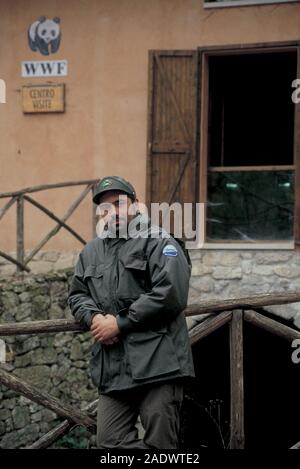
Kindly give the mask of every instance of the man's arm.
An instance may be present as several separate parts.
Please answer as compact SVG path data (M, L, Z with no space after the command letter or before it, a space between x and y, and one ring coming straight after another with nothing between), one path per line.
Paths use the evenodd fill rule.
M84 275L84 271L81 254L80 253L78 261L75 267L75 271L72 280L68 298L68 303L75 320L83 326L85 330L89 330L91 326L92 320L95 315L100 313L99 308L95 303L92 298L89 290L83 279Z
M117 323L121 333L126 333L143 329L152 328L156 328L169 323L186 307L189 287L190 272L191 270L186 258L179 244L172 238L160 238L155 240L156 242L149 255L149 272L152 286L151 291L143 294L130 306L127 315L116 315Z

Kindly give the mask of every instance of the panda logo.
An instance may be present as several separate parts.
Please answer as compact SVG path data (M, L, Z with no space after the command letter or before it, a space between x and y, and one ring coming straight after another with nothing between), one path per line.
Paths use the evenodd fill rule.
M56 17L52 19L48 19L44 16L37 19L39 20L33 22L30 26L28 30L28 39L29 45L32 51L37 51L38 49L40 53L44 55L49 55L50 51L52 53L56 53L59 47L61 38L60 23L60 18Z

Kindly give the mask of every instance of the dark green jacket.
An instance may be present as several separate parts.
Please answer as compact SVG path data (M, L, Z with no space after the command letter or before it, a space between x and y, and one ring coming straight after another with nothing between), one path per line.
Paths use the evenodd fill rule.
M92 346L91 375L94 383L102 393L131 388L142 384L182 377L194 376L193 361L185 318L182 312L187 302L191 267L181 247L173 237L165 238L160 229L158 238L150 238L150 227L146 237L110 238L103 239L97 238L88 243L80 254L72 281L68 302L76 321L83 325L86 330L90 329L92 318L99 311L115 315L121 332L119 342L112 345L104 345L97 342ZM152 233L158 230L152 227Z

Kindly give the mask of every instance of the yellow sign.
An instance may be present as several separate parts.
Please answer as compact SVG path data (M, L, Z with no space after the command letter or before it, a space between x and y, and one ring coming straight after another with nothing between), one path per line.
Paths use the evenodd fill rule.
M27 85L22 87L22 107L24 113L39 113L60 112L64 112L65 108L65 89L64 84L56 84L54 85Z

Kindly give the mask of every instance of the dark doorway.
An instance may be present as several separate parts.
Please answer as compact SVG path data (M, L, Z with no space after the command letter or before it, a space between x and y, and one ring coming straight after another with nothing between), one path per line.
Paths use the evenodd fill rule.
M245 449L265 448L288 449L300 440L300 431L299 427L300 413L299 401L300 391L300 364L293 364L291 356L293 350L289 342L281 338L254 326L244 322L244 364L245 414ZM230 371L229 348L229 329L227 324L192 346L196 373L196 379L187 388L182 410L182 418L181 439L183 448L199 450L228 448L230 432Z

